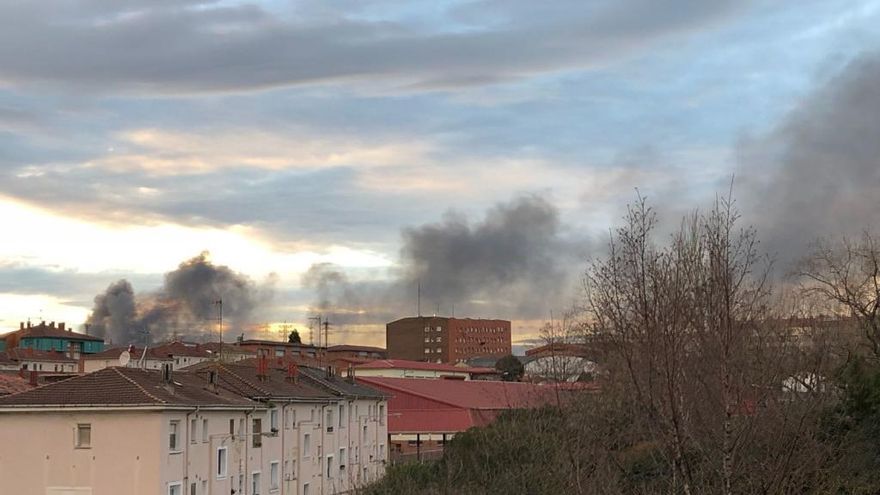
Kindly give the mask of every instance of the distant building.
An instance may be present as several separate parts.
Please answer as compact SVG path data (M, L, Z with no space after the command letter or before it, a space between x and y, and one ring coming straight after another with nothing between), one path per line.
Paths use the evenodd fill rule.
M279 494L325 495L349 493L383 475L387 458L387 417L386 396L378 391L314 369L292 367L284 370L212 363L197 364L191 371L173 372L114 367L0 398L0 476L3 493L62 495L140 495Z
M424 317L420 316L403 318L386 324L386 345L389 358L442 363L463 363L471 358L479 356L489 356L500 357L511 354L511 322L506 320L439 317Z
M104 342L101 338L74 332L70 328L66 328L63 322L56 326L55 322L46 323L42 322L37 325L21 322L19 330L0 336L0 351L9 350L18 348L69 353L74 359L78 359L79 355L101 352L104 347Z
M497 374L495 369L485 368L472 368L464 366L458 366L442 363L433 363L404 360L377 360L355 366L354 370L357 377L380 377L403 378L448 379L471 380L488 374L493 376Z
M325 348L306 344L291 343L286 341L278 341L251 339L246 339L230 344L247 351L253 352L258 356L265 356L271 358L279 358L288 359L299 362L303 364L316 364L324 358L324 354Z

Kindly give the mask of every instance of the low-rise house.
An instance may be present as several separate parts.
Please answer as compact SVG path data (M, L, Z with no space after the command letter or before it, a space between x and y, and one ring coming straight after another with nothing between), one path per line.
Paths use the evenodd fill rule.
M355 373L359 377L421 378L426 379L449 379L470 380L486 374L495 374L497 370L485 368L474 368L441 363L437 363L403 360L378 360L354 366Z
M316 346L298 343L292 343L284 341L275 341L252 339L247 339L238 341L232 344L242 349L256 353L257 356L264 356L270 358L278 358L290 360L308 364L315 362L323 361L325 348Z
M21 322L19 330L0 336L0 351L9 350L20 348L68 353L76 360L80 354L89 354L103 351L104 342L101 338L74 332L63 323L43 322L37 325Z
M78 361L74 359L68 354L63 352L38 350L31 348L14 348L6 351L6 355L9 360L16 362L20 370L29 371L35 371L41 374L46 373L56 373L69 374L78 372Z
M383 474L387 448L386 397L379 392L318 370L289 366L286 370L269 368L266 359L257 367L204 362L184 371L173 371L169 363L160 371L115 366L0 399L0 477L3 481L3 492L56 495L165 494L311 495L344 493Z
M82 368L83 372L88 373L111 367L125 367L152 370L160 370L166 365L174 365L173 357L159 353L153 348L147 348L146 351L141 347L130 346L109 349L99 353L81 356ZM127 359L121 358L125 354Z

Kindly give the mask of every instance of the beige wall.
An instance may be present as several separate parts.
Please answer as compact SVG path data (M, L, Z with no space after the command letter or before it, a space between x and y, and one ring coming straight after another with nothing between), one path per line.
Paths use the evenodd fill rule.
M0 414L0 477L3 493L27 495L39 495L53 493L47 488L92 488L82 492L91 495L114 495L124 493L134 495L155 495L160 488L159 469L162 458L159 452L160 414L147 412L65 412L61 413L32 413ZM91 423L91 449L77 449L74 445L76 429L78 423Z
M233 488L241 495L252 495L251 483L254 471L260 472L261 495L299 495L307 482L313 495L342 493L382 475L387 454L387 420L378 418L381 411L387 412L386 402L360 400L317 403L277 403L278 433L272 435L270 414L267 410L231 411L193 410L189 411L37 412L0 413L0 493L47 495L56 493L48 488L63 488L79 495L167 495L171 484L180 483L182 494L189 495L191 484L195 483L197 495L229 494ZM80 450L74 447L76 426L79 422L91 424L92 447ZM262 420L262 446L254 449L252 429L254 417ZM227 476L217 476L217 450L226 448ZM169 437L172 420L179 424L178 450L171 451ZM271 464L275 460L279 466L279 490L270 490ZM327 432L327 409L332 409L333 432ZM345 405L345 416L340 429L339 404ZM310 437L310 452L304 452L304 439L307 433ZM333 461L330 477L326 476L329 455ZM233 420L234 433L230 435L229 420ZM244 490L239 492L239 476ZM242 419L246 431L241 431Z

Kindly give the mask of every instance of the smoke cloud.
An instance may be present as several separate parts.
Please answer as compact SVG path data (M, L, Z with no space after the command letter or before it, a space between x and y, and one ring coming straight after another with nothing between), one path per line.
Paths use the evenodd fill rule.
M206 251L197 256L181 263L177 269L165 274L163 286L158 291L136 295L130 283L123 279L111 284L104 293L95 297L95 305L87 321L91 334L103 337L117 344L142 343L146 341L148 331L150 342L159 342L175 335L192 340L206 340L216 335L218 311L215 301L222 300L224 331L239 331L250 321L254 313L271 295L264 289L257 287L249 278L226 267L212 264Z
M769 252L785 267L805 254L811 242L820 237L833 237L856 234L865 229L876 229L878 224L876 215L880 193L880 65L880 54L874 53L861 57L850 63L841 74L807 97L774 131L760 139L744 141L739 148L741 167L739 191L745 191L745 210L752 222L756 224Z
M472 224L463 214L448 212L440 222L403 229L399 265L389 274L391 281L353 280L338 268L327 264L314 265L302 278L302 285L318 294L311 312L328 316L335 325L364 325L381 323L416 314L420 286L422 314L454 314L461 316L518 319L546 318L551 310L568 306L578 272L578 249L583 243L571 238L562 225L557 208L540 196L524 196L493 206L481 221Z

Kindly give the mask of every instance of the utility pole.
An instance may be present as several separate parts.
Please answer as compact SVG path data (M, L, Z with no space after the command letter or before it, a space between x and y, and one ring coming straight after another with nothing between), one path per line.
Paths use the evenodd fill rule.
M329 342L328 338L330 337L328 336L329 330L329 321L325 320L323 324L324 326L324 347L328 347L329 346L328 342Z
M218 299L212 302L218 307L218 315L219 337L219 350L218 354L222 362L223 329L222 310L222 299L218 298Z

